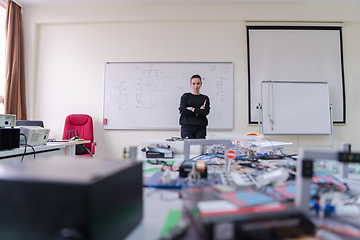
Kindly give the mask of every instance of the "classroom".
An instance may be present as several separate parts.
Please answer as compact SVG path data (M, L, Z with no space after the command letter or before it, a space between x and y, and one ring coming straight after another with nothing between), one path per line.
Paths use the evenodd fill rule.
M46 128L51 129L50 138L61 138L65 116L74 113L87 113L93 117L95 138L97 145L96 155L101 156L118 158L122 156L122 148L132 146L140 146L141 140L175 137L180 136L180 131L142 130L104 130L102 125L104 92L104 62L232 62L234 67L234 110L233 129L226 131L209 131L209 134L241 134L258 131L257 125L248 125L248 92L246 27L245 22L250 21L275 22L342 22L344 74L346 105L346 123L334 125L334 146L336 150L343 141L351 143L354 151L360 148L357 137L360 133L358 126L360 97L357 92L360 80L360 70L358 66L360 61L360 3L353 1L331 2L320 1L312 2L252 2L212 2L121 2L89 3L57 5L25 5L23 9L25 48L26 89L28 119L40 119L44 121ZM270 139L309 145L315 143L325 144L329 137L289 136L272 136Z
M360 0L269 0L223 0L107 1L62 0L61 4L46 3L42 0L16 0L22 9L25 56L25 73L27 120L42 120L47 133L38 147L40 156L35 160L35 150L28 152L23 164L26 148L10 157L3 155L16 150L3 151L0 182L3 193L1 200L5 205L0 226L9 237L24 234L7 227L13 225L20 229L25 225L31 235L51 234L86 237L90 239L144 239L156 239L161 236L176 235L179 228L190 239L194 239L194 230L198 229L199 239L230 239L265 236L269 239L280 239L291 236L311 236L325 229L322 225L308 220L331 216L342 217L358 228L359 200L359 164L350 169L348 163L360 162L360 144L356 136L360 134L358 125L360 100L358 92L360 85ZM294 26L341 27L340 40L342 49L335 49L337 53L341 52L343 100L343 120L332 125L327 117L329 102L321 99L322 109L311 109L312 121L306 122L312 132L304 134L271 134L259 137L260 128L251 113L257 111L250 100L250 71L248 26ZM218 105L215 98L200 99L202 110L210 100L214 115L220 107L225 110L206 133L212 137L171 142L180 147L183 154L176 156L170 147L157 146L153 151L147 145L146 160L141 158L143 143L155 139L179 138L178 119L156 110L157 117L142 115L142 111L121 111L111 115L114 106L108 102L109 89L125 89L129 95L137 91L139 75L131 75L131 71L142 71L153 63L165 77L154 86L165 89L166 82L181 77L172 75L172 67L188 77L208 71L222 79L222 105ZM65 118L71 114L87 114L92 117L96 150L95 158L69 157L77 154L76 144L80 144L85 139L62 140ZM277 79L264 79L264 96L268 99L261 110L268 113L268 132L279 126L273 123L270 109L284 104L269 104L275 97L283 102L292 97L289 88L284 88L285 96L273 90ZM314 79L311 89L297 87L292 81L291 90L305 95L307 102L296 108L312 108L313 96L325 96L324 83ZM178 110L181 94L163 91L166 100ZM217 92L215 82L203 81L203 88L214 96ZM298 145L316 146L327 152L303 151ZM46 229L41 223L55 226L59 217L68 225ZM190 156L191 145L200 145L202 154ZM286 154L273 144L280 142L289 151L300 152ZM331 124L331 138L328 133L330 126L319 127L319 121ZM184 111L195 111L195 107L182 105ZM359 231L344 233L359 238ZM45 154L63 155L57 158L47 158ZM121 84L116 81L122 72L127 73L121 79ZM126 119L116 126L116 117ZM341 161L327 164L323 159ZM196 91L186 83L184 89ZM186 217L199 224L190 225ZM27 199L24 204L12 199ZM19 180L26 184L10 185ZM6 128L20 132L19 127ZM280 125L293 125L290 120ZM331 199L343 198L334 204ZM122 127L124 123L131 123L130 127ZM211 145L204 155L205 145ZM140 88L154 89L143 84ZM18 164L13 157L22 158ZM356 217L347 219L350 212ZM344 183L331 174L337 174ZM31 219L39 213L37 221ZM139 100L129 97L129 102ZM241 140L229 138L236 135ZM131 103L126 108L137 106ZM47 137L56 143L47 142ZM124 156L125 147L129 154ZM206 90L206 84L213 88ZM231 223L229 216L235 217ZM348 204L347 199L355 201ZM272 149L265 153L267 147ZM330 62L334 59L323 59Z

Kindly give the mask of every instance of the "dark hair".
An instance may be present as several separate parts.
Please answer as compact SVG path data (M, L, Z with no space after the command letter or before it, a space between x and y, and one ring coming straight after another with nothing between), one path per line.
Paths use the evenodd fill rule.
M190 80L190 83L192 79L195 78L199 78L202 83L202 79L200 75L196 74L197 75L193 75Z

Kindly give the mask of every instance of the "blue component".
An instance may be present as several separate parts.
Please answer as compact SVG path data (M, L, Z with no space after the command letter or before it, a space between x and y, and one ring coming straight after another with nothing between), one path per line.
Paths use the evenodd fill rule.
M313 209L318 213L320 209L320 207L318 203L317 204L316 200L311 200L309 204L309 207Z
M264 204L269 203L276 201L273 197L257 192L250 192L250 193L247 191L237 191L235 198L241 201L246 203L247 206L251 206Z
M221 178L219 173L216 173L216 176L217 180L215 183L214 179L214 175L209 173L208 178L201 178L201 180L195 183L184 182L185 178L181 177L179 177L174 181L168 184L164 184L160 182L160 180L164 172L155 172L153 176L146 180L143 184L144 187L163 188L173 188L178 189L190 187L196 187L209 186L217 184L222 184Z
M335 211L335 206L327 205L325 207L325 212L328 213L334 213Z

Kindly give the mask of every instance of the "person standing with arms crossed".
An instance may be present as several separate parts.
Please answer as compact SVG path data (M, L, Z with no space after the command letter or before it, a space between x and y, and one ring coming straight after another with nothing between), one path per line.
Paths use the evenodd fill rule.
M197 139L206 137L206 128L208 124L208 120L206 116L210 113L210 102L209 97L200 93L200 89L202 85L202 79L200 75L193 75L190 80L190 84L192 91L188 93L184 93L181 97L179 110L180 114L179 124L181 125L181 138Z

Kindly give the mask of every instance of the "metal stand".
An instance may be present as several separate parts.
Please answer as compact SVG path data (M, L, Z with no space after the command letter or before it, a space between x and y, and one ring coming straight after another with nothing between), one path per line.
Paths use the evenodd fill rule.
M329 152L313 151L301 149L300 152L299 157L297 161L296 180L295 187L296 185L295 206L301 210L306 213L309 211L310 189L310 186L313 173L313 160L333 160L340 161L340 173L342 178L345 179L348 177L348 162L360 163L360 154L356 153L350 153L350 144L346 143L341 143L341 152Z
M185 140L184 141L184 156L185 160L190 160L190 146L193 145L199 145L204 146L204 145L223 144L224 146L224 152L231 148L231 140L227 140L223 139L224 140L212 139L187 139ZM225 162L225 166L226 172L230 172L230 159L224 153Z
M131 146L129 149L129 159L132 160L136 160L137 158L137 147L135 146Z
M349 173L348 169L348 165L350 165L346 162L341 162L339 168L340 177L343 179L347 179L348 177L348 173ZM340 152L345 152L350 153L351 151L351 145L349 143L345 143L343 141L340 145Z
M334 148L333 150L333 144L334 140L333 139L333 116L332 109L332 105L331 103L329 107L330 117L330 136L331 144L329 145L291 145L291 147L330 147L333 152ZM262 104L261 106L260 102L256 108L258 109L259 113L258 130L259 133L264 134L262 130L263 115L262 112ZM280 133L279 135L281 135Z
M295 184L296 188L295 201L295 206L299 209L305 213L309 213L310 190L310 186L313 173L313 161L317 159L328 160L338 160L338 153L333 152L329 152L313 151L301 149L299 153L299 158L297 159L296 178Z
M262 104L261 106L260 102L256 108L258 109L258 119L259 117L258 126L258 133L261 133L262 131L262 123L263 119L262 110Z

